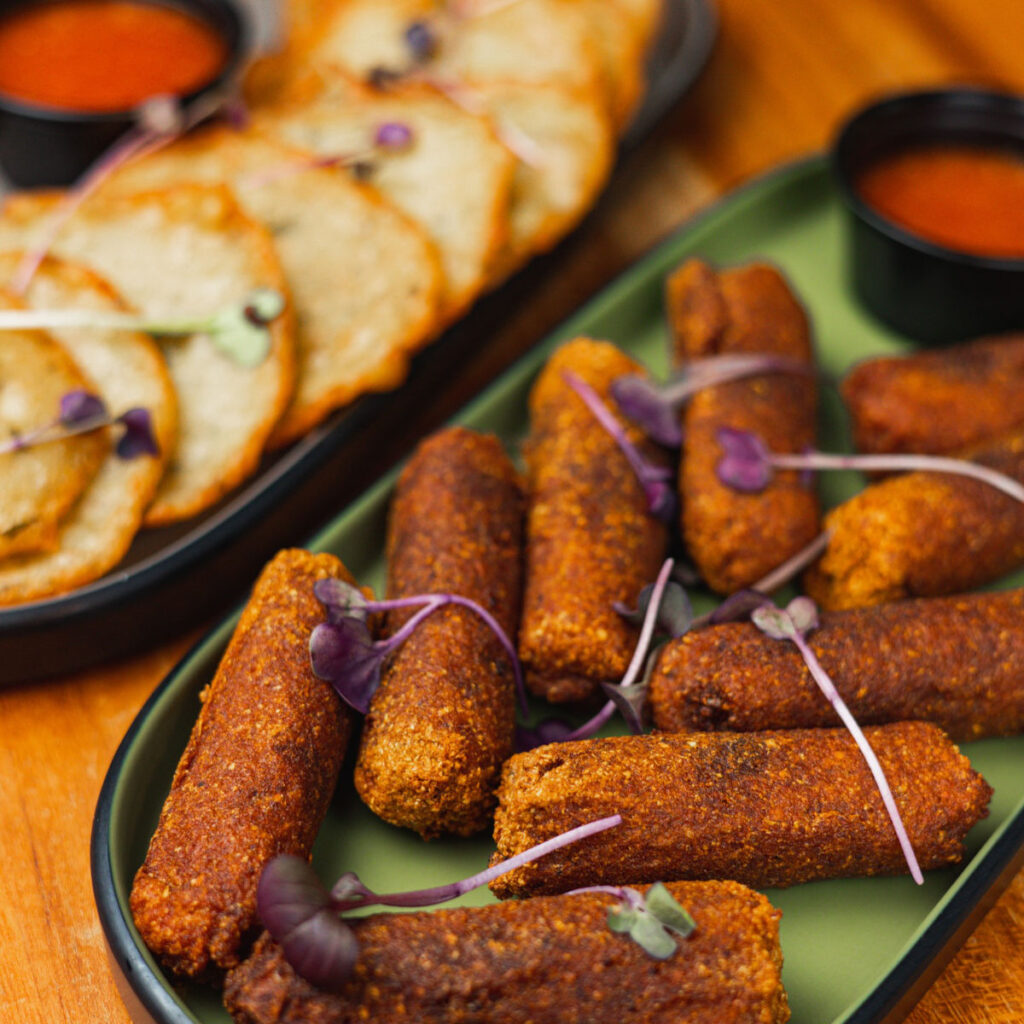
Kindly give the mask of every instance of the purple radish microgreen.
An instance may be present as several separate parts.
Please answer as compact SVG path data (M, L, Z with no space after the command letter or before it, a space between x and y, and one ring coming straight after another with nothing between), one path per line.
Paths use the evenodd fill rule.
M635 734L643 733L645 726L644 718L649 675L654 661L653 652L663 639L681 637L689 628L693 617L689 600L681 585L671 579L674 564L672 559L666 559L655 582L642 590L638 600L638 610L632 611L616 605L616 610L631 622L640 626L640 634L630 663L621 681L617 684L601 683L602 688L609 699L591 719L577 727L557 718L546 718L533 727L518 726L516 732L518 750L525 750L553 742L566 742L590 738L618 711Z
M674 515L675 503L671 482L671 472L665 467L647 460L628 436L625 429L593 388L571 370L562 370L562 377L616 443L628 461L644 491L651 515L662 521L669 522Z
M652 957L663 961L676 954L679 938L688 938L698 927L690 914L672 895L663 882L655 882L643 893L631 887L595 886L571 890L568 895L598 893L605 893L619 900L618 905L611 907L608 913L608 926L614 932L626 934Z
M425 907L447 902L484 885L503 874L521 867L557 850L620 824L622 816L615 814L574 828L489 867L466 879L437 887L391 894L378 894L369 889L351 872L342 875L329 893L323 886L309 862L294 855L284 854L273 858L264 866L257 888L257 909L260 919L273 939L280 944L285 957L297 973L313 984L328 990L337 990L351 974L359 954L357 935L341 915L355 909L376 906L399 907Z
M846 455L810 451L802 453L773 453L756 433L724 427L717 434L724 454L717 466L717 476L722 483L740 491L759 492L772 480L775 469L813 470L916 471L956 474L979 480L1024 504L1024 485L1010 477L986 466L971 461L942 456L914 454Z
M135 110L135 123L103 153L63 195L43 224L36 242L24 255L7 286L17 295L24 295L37 271L52 248L63 227L83 203L118 169L160 149L228 104L237 104L236 93L212 90L200 96L188 107L182 107L178 98L168 95L157 95L149 98Z
M268 327L284 309L285 301L280 292L267 288L258 288L249 293L243 300L207 316L161 319L114 311L52 309L46 310L24 309L0 310L0 330L91 328L139 331L160 337L182 336L200 333L207 335L218 349L243 366L256 366L266 358L271 342Z
M692 361L666 383L659 385L644 376L629 375L616 379L611 386L611 394L621 412L644 431L653 440L667 447L679 447L682 442L682 432L678 409L704 388L752 376L778 372L811 374L813 370L807 363L779 356L750 354L725 354Z
M132 408L116 417L111 416L103 400L93 393L78 389L66 393L61 397L58 415L52 421L26 433L15 435L0 445L0 455L25 450L38 445L60 440L112 426L122 426L122 432L115 445L115 454L124 461L144 455L159 455L159 449L154 435L149 410L142 408Z
M525 712L527 704L521 669L515 649L507 635L495 618L475 601L457 594L424 594L382 601L368 600L357 588L337 579L323 579L314 584L314 593L327 610L327 621L316 626L311 634L309 646L311 663L314 673L331 684L346 703L359 713L367 713L371 699L379 685L383 664L390 655L401 646L422 622L437 610L449 605L464 607L479 616L495 635L510 660L521 708ZM375 642L370 634L367 615L404 608L418 609L393 636Z
M883 770L866 737L805 638L819 623L817 608L810 598L802 596L792 600L785 609L778 608L767 597L750 612L750 617L755 626L772 639L791 642L797 647L812 677L835 710L857 744L872 774L915 883L922 884L923 878L917 859Z
M310 171L340 168L349 168L356 177L361 179L371 177L374 169L374 159L385 153L397 153L409 149L416 140L412 128L405 123L392 121L377 124L368 143L362 148L352 152L329 154L313 154L287 159L241 176L239 183L242 187L257 188Z
M752 585L727 596L715 609L693 620L691 626L694 630L721 623L746 620L753 608L767 600L769 595L789 583L806 568L818 559L827 548L831 535L829 531L823 531L808 544Z
M407 25L404 32L404 41L412 61L416 64L425 63L435 57L440 47L440 40L438 30L432 21L428 19L417 19Z

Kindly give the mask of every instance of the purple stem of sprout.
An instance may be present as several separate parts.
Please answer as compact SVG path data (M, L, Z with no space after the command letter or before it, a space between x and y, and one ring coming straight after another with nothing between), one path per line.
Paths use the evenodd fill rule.
M614 897L634 909L640 909L644 906L643 897L638 891L632 888L606 885L594 885L566 891L566 895L596 894L606 894Z
M870 769L892 823L912 876L916 884L923 884L923 876L911 843L883 770L871 746L831 680L802 634L797 629L791 637L802 655L815 681L828 699L855 740Z
M695 361L686 367L680 379L668 382L659 389L663 399L673 405L681 404L698 391L704 388L746 377L775 372L784 372L810 374L814 372L811 366L802 361L781 356L770 356L755 354L716 355Z
M81 177L62 197L46 223L40 242L26 252L7 286L17 295L24 295L64 225L84 201L115 171L129 162L140 158L165 146L191 127L199 123L233 98L217 92L210 92L201 97L185 112L179 112L175 106L175 116L165 124L153 113L164 99L173 104L171 97L154 97L148 110L145 103L139 110L137 126L129 130L92 164Z
M428 889L376 896L366 900L367 904L401 907L427 906L453 899L488 883L494 879L570 844L616 826L622 822L621 815L616 814L579 826L534 846L512 857L502 861L464 880Z
M623 426L608 408L594 389L571 370L562 370L562 377L577 394L589 410L617 444L629 463L650 501L648 482L652 482L657 478L663 485L668 475L661 467L648 463L630 440Z
M664 563L655 582L641 630L631 661L624 676L618 685L622 687L631 686L642 669L656 624L661 602L675 561L669 557ZM588 738L614 716L617 706L613 700L608 700L593 717L563 738L562 743Z
M45 230L38 244L26 252L10 281L9 287L16 295L24 295L37 271L47 256L63 226L78 208L111 173L130 161L153 152L172 140L176 134L138 128L128 133L88 169L83 176L60 200L45 225Z
M528 709L525 687L517 654L503 628L489 612L476 602L460 595L445 593L426 598L418 597L402 598L367 602L366 609L373 612L380 612L424 605L421 611L415 615L392 637L386 642L388 646L397 646L407 638L422 620L446 604L454 604L467 608L479 616L495 634L511 661L519 703L524 715Z
M112 426L117 421L109 416L79 422L72 425L63 425L58 421L47 424L32 431L18 435L0 445L0 454L5 454L26 449L40 444L63 440L108 426Z
M770 594L791 582L794 577L811 564L827 549L832 533L826 530L821 533L808 544L756 582L748 588L766 594ZM709 612L694 619L690 629L700 629L707 626L714 612Z
M1012 478L989 467L972 462L948 457L925 455L839 455L817 452L803 454L788 454L770 453L768 457L771 464L779 468L841 469L918 471L944 472L971 477L986 483L1024 504L1024 486Z
M618 685L622 687L632 685L642 669L657 621L658 614L665 589L669 580L674 563L672 558L665 560L657 576L639 638L630 663L624 676Z

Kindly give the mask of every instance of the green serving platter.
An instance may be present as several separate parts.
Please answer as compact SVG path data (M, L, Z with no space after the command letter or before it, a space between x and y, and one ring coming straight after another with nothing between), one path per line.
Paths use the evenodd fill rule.
M836 880L770 891L767 896L782 910L783 977L796 1024L860 1024L899 1020L1024 859L1024 736L967 743L963 749L996 790L989 816L969 833L967 857L962 868L929 873L921 887L906 877ZM667 369L662 287L667 272L694 254L719 265L765 259L781 267L812 315L822 367L834 376L862 357L908 350L910 344L883 329L855 304L846 280L843 212L823 157L787 166L732 194L660 245L520 361L455 418L458 423L500 435L513 451L526 430L526 396L532 380L555 345L578 334L607 338L627 349L660 375ZM211 632L160 685L139 713L116 754L102 788L92 835L92 884L121 992L137 1020L165 1024L220 1024L229 1020L215 990L171 983L138 938L127 904L132 878L144 856L175 767L199 709L198 694L212 676L238 615ZM343 781L315 847L314 864L326 881L352 869L374 890L389 891L439 884L469 875L484 866L493 847L489 838L427 842L375 819ZM384 578L383 549L386 509L396 475L392 472L343 512L309 544L338 554L360 581L379 588ZM838 397L826 388L822 427L822 446L845 446L847 429ZM821 481L825 503L837 502L863 484L855 474L827 474ZM485 903L492 899L486 889L462 898L463 903ZM1001 580L999 586L1024 585L1024 573ZM698 609L712 606L710 595L694 594Z

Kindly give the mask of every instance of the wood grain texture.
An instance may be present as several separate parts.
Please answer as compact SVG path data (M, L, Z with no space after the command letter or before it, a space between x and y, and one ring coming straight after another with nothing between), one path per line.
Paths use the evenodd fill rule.
M858 0L854 3L813 0L718 0L720 38L705 74L653 137L630 157L580 241L541 290L471 362L443 394L429 397L392 442L397 455L413 436L434 428L536 339L694 211L732 187L780 162L826 145L849 110L883 92L903 87L972 81L1024 91L1024 17L1019 0ZM29 1024L125 1024L128 1019L111 977L89 882L88 847L92 816L103 775L120 739L145 698L187 646L182 640L128 663L45 684L0 690L0 846L5 870L0 875L0 1020ZM908 1024L1018 1024L1024 1017L1024 873L1013 883L907 1018Z

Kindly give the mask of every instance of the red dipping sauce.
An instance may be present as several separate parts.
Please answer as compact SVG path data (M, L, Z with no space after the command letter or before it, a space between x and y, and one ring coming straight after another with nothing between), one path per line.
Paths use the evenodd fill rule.
M228 55L228 44L213 27L197 17L174 8L128 0L57 0L18 8L0 18L0 92L23 102L78 112L105 113L128 110L159 94L187 95L210 82L223 67Z
M855 184L862 199L886 219L921 238L964 253L992 258L1024 259L1024 156L1009 150L957 144L935 144L898 151L865 168Z

